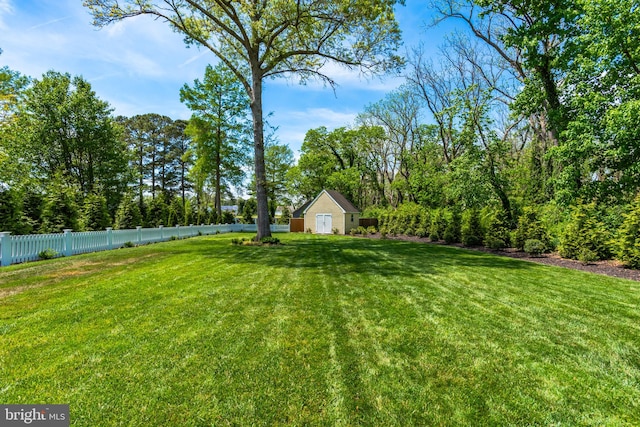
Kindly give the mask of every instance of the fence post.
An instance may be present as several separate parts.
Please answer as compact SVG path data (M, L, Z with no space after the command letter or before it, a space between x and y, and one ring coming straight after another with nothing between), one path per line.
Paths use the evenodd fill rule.
M64 256L67 257L72 256L73 243L72 238L71 229L65 229L63 230L64 236Z
M180 226L178 223L176 226L177 233L177 237L180 238Z
M11 232L0 232L0 244L2 259L1 266L7 266L11 265L12 261L12 244L10 236Z
M109 250L112 250L113 248L113 239L112 232L113 228L112 227L108 227L106 228L107 234L107 246Z
M159 225L160 235L160 240L162 241L164 240L163 225Z
M142 226L138 226L136 227L137 231L137 244L140 245L142 241L142 234L141 232Z

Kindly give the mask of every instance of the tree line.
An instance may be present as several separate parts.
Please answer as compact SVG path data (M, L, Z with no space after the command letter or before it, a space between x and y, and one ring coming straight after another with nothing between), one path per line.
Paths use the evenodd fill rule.
M47 72L40 78L30 78L6 67L0 69L0 228L18 234L60 232L64 229L83 230L102 230L106 227L131 228L139 225L152 227L236 221L235 213L251 223L256 213L255 203L241 201L239 213L222 212L222 203L237 204L236 194L246 186L246 169L251 160L249 149L248 103L236 79L222 66L206 68L203 80L184 85L180 92L181 99L194 113L188 122L153 113L129 117L113 116L113 110L97 96L84 78L54 71ZM281 182L293 159L292 150L273 141L267 145L267 152L271 206L288 203Z
M67 198L82 202L95 192L104 198L92 205L104 207L114 222L124 199L149 223L207 216L219 218L222 195L241 181L247 158L255 166L250 190L256 195L256 213L263 216L289 197L301 201L315 196L322 188L334 188L385 222L397 208L416 205L431 212L411 221L411 229L432 233L427 223L437 217L437 238L452 224L450 235L462 237L460 223L466 217L486 233L475 241L514 244L513 234L533 225L533 238L546 250L567 246L567 241L588 249L583 258L607 258L622 252L614 241L637 246L632 224L639 182L640 15L634 1L586 0L538 2L467 0L430 0L434 27L453 19L464 29L446 37L439 55L427 56L423 47L414 47L402 59L393 54L400 38L390 2L355 2L362 10L334 12L346 20L317 14L317 27L301 25L308 10L275 11L266 2L257 13L213 2L208 13L195 1L173 9L114 9L97 2L86 1L100 26L141 13L158 16L186 35L188 42L206 46L221 59L221 66L207 69L204 79L182 89L181 98L195 113L187 125L149 116L132 125L129 119L109 119L109 107L96 98L86 103L88 111L78 114L82 97L92 93L89 85L80 78L58 75L65 83L59 87L43 80L30 80L5 67L2 74L2 183L33 223L32 230L45 230L57 221L40 194L63 196L64 191L44 191L48 185L69 189ZM367 65L373 72L396 68L404 62L405 84L364 109L352 126L330 130L322 127L307 132L298 164L292 168L266 167L272 160L293 158L285 147L269 148L261 108L261 86L263 78L284 74L333 81L320 70L329 59L353 67ZM334 4L310 2L304 8L320 8ZM89 117L104 126L92 127L81 121ZM504 227L487 241L486 230ZM358 28L353 40L343 31ZM250 121L237 111L251 110ZM153 148L135 140L139 139L153 141ZM116 156L126 145L128 156ZM563 236L568 229L576 232L574 237ZM233 26L220 25L229 17ZM573 250L561 252L577 258ZM49 107L67 102L64 108ZM77 123L67 129L72 117Z
M456 21L460 30L446 37L437 56L427 56L421 45L406 53L405 84L365 108L351 126L330 130L325 128L311 129L306 135L298 165L290 172L292 190L311 197L326 186L340 191L370 214L379 217L385 232L405 232L443 239L448 227L447 240L462 241L464 220L477 236L468 242L525 247L522 238L515 239L514 233L539 242L544 251L558 248L563 256L588 260L617 257L632 265L640 257L637 200L640 181L640 12L636 1L584 0L539 2L467 0L433 0L428 3L434 15L430 26L437 27L448 21ZM399 221L396 214L404 207L413 214Z

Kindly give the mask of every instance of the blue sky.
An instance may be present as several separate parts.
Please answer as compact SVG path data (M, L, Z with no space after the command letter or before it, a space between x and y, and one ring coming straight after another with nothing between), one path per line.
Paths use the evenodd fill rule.
M208 51L185 47L182 37L163 23L147 17L136 17L99 29L91 25L91 16L81 4L83 0L0 0L0 66L5 66L37 79L48 69L82 76L91 83L98 97L108 102L115 109L114 114L129 116L148 113L164 114L174 119L188 119L191 113L179 100L179 89L185 84L202 77L206 64L215 62L213 55ZM283 79L266 81L264 97L265 112L273 112L269 122L278 128L277 138L297 152L307 130L321 126L332 128L350 125L366 105L379 100L402 83L402 78L388 76L380 79L362 80L356 72L348 72L338 67L332 67L328 72L339 84L335 92L319 83L310 83L304 86ZM422 42L435 53L442 40L442 30L424 29L430 17L424 0L406 0L406 6L397 8L397 18L404 33L404 50Z

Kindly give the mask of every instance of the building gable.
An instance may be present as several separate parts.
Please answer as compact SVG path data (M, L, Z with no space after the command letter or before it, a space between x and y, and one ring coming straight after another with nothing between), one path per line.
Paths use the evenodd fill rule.
M350 202L340 193L336 191L332 190L322 190L318 196L303 210L304 215L312 206L318 202L323 195L325 195L339 208L342 213L359 213L358 209Z

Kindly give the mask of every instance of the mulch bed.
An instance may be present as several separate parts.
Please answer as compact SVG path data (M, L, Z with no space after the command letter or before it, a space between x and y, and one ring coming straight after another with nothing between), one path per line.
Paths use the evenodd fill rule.
M410 241L422 243L451 246L480 251L497 255L519 259L536 263L585 271L597 274L633 280L640 281L640 270L626 268L618 261L598 261L590 263L586 265L579 261L564 259L560 257L557 253L547 254L537 257L532 257L525 253L512 248L501 250L494 250L483 247L465 247L461 244L454 244L448 245L443 242L433 242L428 238L422 238L414 236L399 235L397 236L387 236L387 239L394 240ZM363 236L359 235L359 237L375 238L381 238L380 233Z

